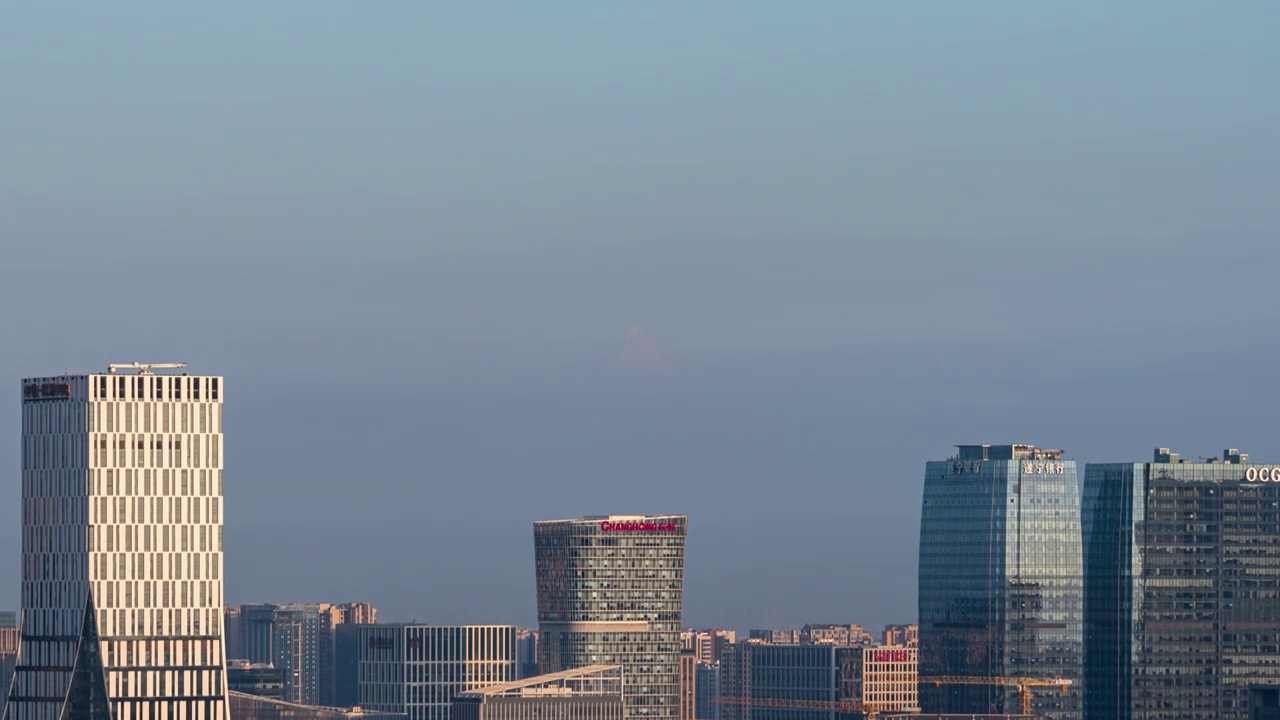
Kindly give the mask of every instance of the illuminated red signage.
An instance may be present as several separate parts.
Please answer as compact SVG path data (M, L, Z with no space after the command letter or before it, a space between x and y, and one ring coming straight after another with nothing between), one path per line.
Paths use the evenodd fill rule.
M878 651L873 651L873 662L909 662L909 652L906 650L880 650Z
M67 383L31 383L23 386L24 400L29 401L70 399L71 395L71 386Z
M606 532L673 532L678 531L678 526L676 523L626 522L618 522L602 521L600 527L601 531Z

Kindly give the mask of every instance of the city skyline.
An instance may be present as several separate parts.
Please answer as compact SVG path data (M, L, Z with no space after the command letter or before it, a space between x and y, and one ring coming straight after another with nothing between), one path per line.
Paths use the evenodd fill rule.
M1 379L90 370L118 360L175 359L228 377L236 389L227 444L226 600L367 599L390 619L534 625L534 588L525 552L534 519L622 512L679 512L691 518L685 622L745 629L823 621L898 624L915 601L921 463L959 442L1026 442L1062 448L1078 463L1121 462L1170 445L1195 458L1235 443L1262 457L1280 458L1264 402L1229 407L1223 397L1252 398L1272 383L1280 345L1265 329L1280 310L1271 288L1280 248L1279 137L1277 3L1101 2L923 6L901 3L527 4L366 6L288 1L165 7L17 4L0 24L0 59L13 100L0 115ZM19 506L18 413L0 412L0 508ZM20 556L0 552L0 606L17 608ZM20 531L0 523L0 546L17 548Z

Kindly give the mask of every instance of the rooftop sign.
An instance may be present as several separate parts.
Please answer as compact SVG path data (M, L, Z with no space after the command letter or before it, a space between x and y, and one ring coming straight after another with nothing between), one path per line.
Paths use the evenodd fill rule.
M1051 474L1060 475L1065 473L1065 463L1061 462L1040 462L1022 462L1022 474Z
M675 523L632 522L634 521L620 522L613 522L605 520L600 523L600 530L603 532L676 532L679 524Z
M1248 482L1280 482L1280 467L1250 467L1246 469L1245 478Z
M29 383L24 385L23 392L24 401L58 400L71 398L71 387L69 383L58 382L56 383Z
M903 649L901 650L896 649L892 650L873 650L872 657L873 662L895 662L904 663L910 661L910 656L908 650Z

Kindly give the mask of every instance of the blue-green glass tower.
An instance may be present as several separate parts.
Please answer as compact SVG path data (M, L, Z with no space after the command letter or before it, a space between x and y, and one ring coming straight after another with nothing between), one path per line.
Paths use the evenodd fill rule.
M934 686L924 678L940 676L1057 679L1072 681L1065 691L1055 687L1034 688L1032 711L1052 720L1080 720L1083 649L1083 575L1079 493L1076 462L1063 459L1063 452L1026 445L963 445L950 460L927 462L922 506L919 566L919 663L921 707L928 713L1019 713L1020 698L1016 687L977 683Z
M1084 484L1084 545L1086 552L1086 719L1091 720L1259 720L1280 717L1280 466L1251 463L1248 455L1229 448L1221 457L1188 461L1161 447L1150 463L1088 464Z

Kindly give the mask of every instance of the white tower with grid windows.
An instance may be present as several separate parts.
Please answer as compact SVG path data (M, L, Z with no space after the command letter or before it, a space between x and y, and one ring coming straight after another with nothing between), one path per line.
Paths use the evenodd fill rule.
M222 475L222 377L155 374L154 369L178 370L184 364L111 365L106 373L33 378L22 380L22 597L21 646L4 720L227 720L227 695L223 630Z

